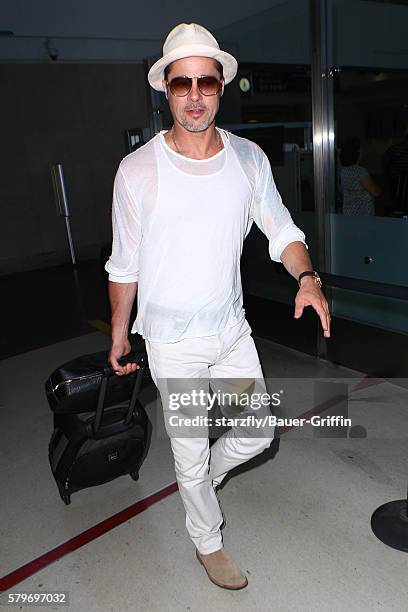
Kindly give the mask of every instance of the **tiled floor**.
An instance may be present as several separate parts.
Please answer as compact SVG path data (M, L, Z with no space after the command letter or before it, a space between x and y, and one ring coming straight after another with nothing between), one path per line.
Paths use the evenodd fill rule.
M38 571L3 594L1 603L9 592L68 591L73 612L210 610L295 612L302 611L407 611L407 554L387 547L374 536L370 527L370 515L379 505L406 495L407 461L407 390L385 381L358 387L364 376L255 337L268 385L285 384L288 395L276 416L294 416L313 408L328 390L316 386L316 380L349 386L348 414L354 426L340 438L318 438L311 429L293 429L280 436L278 453L266 453L233 474L219 493L227 521L223 540L248 576L249 588L236 592L225 591L211 584L195 558L184 524L184 511L177 491L98 538ZM109 348L109 337L86 321L108 321L107 302L102 299L103 282L98 291L94 264L88 264L80 278L82 306L74 298L72 272L56 270L8 279L8 290L21 298L8 306L15 330L6 328L1 362L0 465L2 499L0 529L0 578L175 480L169 439L154 434L138 483L126 476L109 483L75 493L70 506L62 504L48 464L47 448L53 419L44 393L44 381L56 366L76 356ZM146 384L141 398L148 412L156 419L155 387Z

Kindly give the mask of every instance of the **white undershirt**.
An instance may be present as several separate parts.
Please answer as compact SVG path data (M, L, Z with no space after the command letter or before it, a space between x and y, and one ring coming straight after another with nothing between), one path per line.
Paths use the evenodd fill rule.
M137 315L130 332L140 334L147 340L160 342L176 342L182 339L212 335L239 323L244 316L240 267L243 242L254 220L269 240L269 253L272 260L279 261L284 248L292 241L305 242L305 235L294 223L276 188L268 159L255 143L219 129L225 147L215 155L205 160L190 159L172 150L167 144L162 131L145 145L121 161L115 178L112 209L113 240L112 253L105 266L110 281L126 283L138 281Z

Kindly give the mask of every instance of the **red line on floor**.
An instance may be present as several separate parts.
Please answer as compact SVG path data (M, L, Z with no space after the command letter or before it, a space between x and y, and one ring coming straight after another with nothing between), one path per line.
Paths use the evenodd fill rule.
M179 489L176 481L145 498L104 520L62 544L6 575L0 578L0 590L1 592L9 589L47 566L111 530L144 511L154 504L165 498Z

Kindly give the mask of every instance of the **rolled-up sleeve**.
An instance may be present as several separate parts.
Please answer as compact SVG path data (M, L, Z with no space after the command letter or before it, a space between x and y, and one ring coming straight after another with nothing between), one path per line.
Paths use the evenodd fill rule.
M251 209L251 217L268 239L269 243L269 253L272 260L277 262L281 262L280 258L283 251L291 242L300 241L308 248L305 239L305 235L301 229L295 225L288 210L284 205L279 192L276 187L269 161L265 153L261 152L261 166L257 181Z
M114 282L123 283L137 282L139 275L139 251L142 235L141 226L140 207L139 203L133 194L131 194L129 187L122 170L119 165L114 182L112 208L112 251L108 260L105 265L105 269L109 274L109 280Z

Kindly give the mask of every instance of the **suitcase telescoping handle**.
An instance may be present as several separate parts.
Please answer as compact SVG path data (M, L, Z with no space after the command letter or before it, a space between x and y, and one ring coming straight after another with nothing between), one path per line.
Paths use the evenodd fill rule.
M132 362L136 362L140 367L137 371L137 375L130 399L129 405L124 424L127 425L131 422L133 412L140 389L144 372L146 365L146 354L143 352L138 352L132 351L126 355L121 357L117 362L121 365ZM95 420L93 430L96 435L101 425L104 407L105 396L110 377L114 375L115 373L111 365L107 364L104 368L98 397Z

